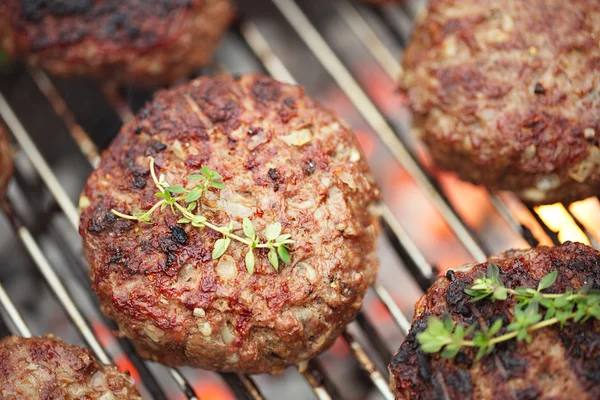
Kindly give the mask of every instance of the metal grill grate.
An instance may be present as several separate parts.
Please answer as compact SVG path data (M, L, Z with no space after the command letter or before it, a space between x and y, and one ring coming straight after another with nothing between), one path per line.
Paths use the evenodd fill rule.
M0 116L14 137L19 151L16 175L3 208L16 237L84 341L102 362L109 363L125 359L137 371L144 395L150 398L199 398L188 379L190 371L163 367L141 360L128 340L118 340L118 346L109 348L99 337L99 329L114 329L113 323L100 316L96 299L90 288L86 265L76 238L78 216L74 199L81 187L67 188L56 170L58 155L48 162L47 136L55 134L43 124L29 121L42 118L37 109L31 110L19 102L15 87L27 87L37 103L44 102L55 121L70 134L66 152L76 149L79 163L90 169L98 165L99 152L117 132L120 124L133 116L135 111L152 94L121 89L108 84L100 88L88 82L72 82L48 77L44 72L18 66L11 76L19 78L19 86L0 76ZM241 5L242 22L227 35L214 65L206 73L244 72L261 69L281 80L312 86L326 85L339 95L342 113L369 132L386 149L388 160L404 171L452 234L452 241L461 246L469 259L482 262L491 251L488 240L466 224L442 190L448 177L432 173L407 134L407 117L396 118L369 89L369 81L373 76L384 77L390 88L401 68L396 54L405 45L415 16L423 6L423 1L408 1L404 6L368 7L355 0L334 0L327 2L316 0L263 0ZM486 192L485 201L495 210L496 222L511 232L513 243L534 245L539 242L557 244L572 237L582 238L597 248L598 239L589 226L577 219L577 206L554 205L552 211L560 213L566 228L561 237L555 233L542 209L525 206L510 196ZM392 352L368 312L362 312L341 336L378 398L392 399L385 367ZM431 256L411 237L393 204L393 192L387 191L380 211L387 245L413 281L397 283L426 290L437 274L430 262ZM303 377L317 399L340 399L342 393L331 376L334 371L325 367L319 358L299 367L298 376ZM373 285L371 292L393 322L397 332L393 346L407 333L410 323L391 292L380 282ZM237 398L263 399L272 381L257 382L257 377L226 373L219 375ZM7 330L30 337L32 332L1 284L0 304ZM356 52L374 68L365 76L356 62ZM375 168L378 181L386 182L387 169ZM41 200L22 196L32 188L40 193ZM597 202L590 206L594 215L600 215ZM65 265L56 258L55 249L59 250ZM91 169L77 173L83 180ZM388 258L381 262L387 268Z

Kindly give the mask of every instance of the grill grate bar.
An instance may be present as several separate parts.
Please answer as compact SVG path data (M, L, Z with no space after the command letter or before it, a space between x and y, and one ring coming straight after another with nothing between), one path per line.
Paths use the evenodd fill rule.
M337 389L333 384L330 379L327 378L323 368L317 359L309 360L306 370L301 372L301 373L310 385L314 393L318 400L327 400L340 399L341 397Z
M10 205L7 200L3 205L5 213L8 217L14 230L36 266L75 325L100 362L107 364L113 363L111 359L94 335L89 323L85 318L68 293L66 288L60 280L54 268L52 267L28 229L23 225L14 213Z
M70 134L85 157L94 168L98 167L100 160L100 154L95 144L80 125L76 121L75 117L66 104L66 103L48 76L43 70L35 68L28 68L29 74L55 111L63 120Z
M292 0L273 0L273 2L288 22L331 76L346 94L351 101L405 170L416 180L443 216L446 222L469 253L478 261L483 261L487 258L484 249L462 221L448 201L435 186L416 160L398 138L384 117L333 51L298 5Z
M32 334L29 328L23 319L18 310L6 292L3 286L0 283L0 305L5 312L13 326L16 328L16 333L23 337L28 338L32 336Z
M394 396L388 386L388 382L381 373L375 366L362 347L346 329L342 334L363 369L368 375L371 381L386 400L394 400Z
M21 123L7 102L3 94L0 92L0 115L12 132L20 146L32 163L40 176L53 196L71 224L77 229L79 219L77 210L64 189Z

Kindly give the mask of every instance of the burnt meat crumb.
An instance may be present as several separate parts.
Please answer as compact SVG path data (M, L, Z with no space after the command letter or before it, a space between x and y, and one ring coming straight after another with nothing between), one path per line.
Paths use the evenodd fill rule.
M155 142L152 143L152 147L157 151L159 152L165 150L167 147L167 145L163 143L155 141Z
M278 181L279 180L279 176L277 170L274 168L270 168L268 172L269 177L274 181Z
M311 175L315 172L316 168L316 167L315 163L311 160L307 161L303 169L303 171L306 176L310 176Z
M454 281L455 279L455 274L453 270L449 269L450 270L447 270L445 275L450 281Z
M137 127L134 131L135 134L137 135L142 134L140 133L144 130L140 127Z
M136 176L133 181L132 186L137 189L142 189L146 187L146 181L144 178L137 176Z
M276 169L272 168L270 170L269 168L268 174L271 180L274 182L273 189L277 193L280 187L279 179L279 175Z
M534 90L535 94L545 94L545 90L543 86L539 83L536 83L535 86Z
M188 237L184 229L178 226L170 226L169 228L171 231L173 240L181 244L185 244L187 242L188 238Z

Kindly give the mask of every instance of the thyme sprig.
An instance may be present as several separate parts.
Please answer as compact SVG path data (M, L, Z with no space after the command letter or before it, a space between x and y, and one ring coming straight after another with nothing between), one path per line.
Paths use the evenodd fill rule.
M226 252L233 239L247 246L245 258L246 269L250 274L254 274L255 264L254 249L268 249L268 260L275 270L279 270L280 260L286 263L290 263L289 246L294 243L290 234L282 234L282 226L278 221L267 226L262 235L264 240L257 235L254 225L250 219L245 217L242 222L242 228L245 238L233 233L233 221L223 226L218 226L210 222L201 212L201 197L211 188L219 190L225 188L220 174L203 165L199 172L188 176L188 180L197 183L190 189L180 185L173 186L166 181L164 175L156 176L154 158L150 157L150 172L154 183L158 190L154 195L160 200L147 211L140 210L132 215L122 213L116 210L111 210L113 214L121 218L151 224L154 213L158 210L162 211L169 207L174 215L179 217L178 224L190 224L194 227L199 228L207 227L222 234L223 237L215 241L212 251L212 259L218 259Z
M504 327L502 319L498 319L489 327L476 332L474 325L465 328L461 323L455 324L447 313L442 320L434 316L429 317L426 330L416 335L422 350L427 353L436 353L441 351L441 358L453 358L464 347L478 347L476 359L480 359L494 350L496 344L513 339L530 343L532 339L531 332L559 323L561 328L569 322L582 323L592 318L600 319L600 291L592 290L585 284L577 293L570 289L563 293L542 293L545 289L550 288L555 282L558 275L556 270L541 279L536 289L526 287L514 289L506 288L499 276L499 266L493 262L489 262L485 275L481 274L470 287L465 289L465 293L472 297L472 302L488 299L495 301L506 301L509 295L515 297L514 321ZM502 329L504 333L497 335ZM465 338L472 335L471 339Z

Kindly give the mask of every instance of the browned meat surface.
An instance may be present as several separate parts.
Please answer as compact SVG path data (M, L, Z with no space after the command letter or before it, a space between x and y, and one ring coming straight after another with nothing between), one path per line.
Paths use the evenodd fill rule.
M404 57L404 74L400 82L413 111L416 131L428 146L434 159L440 167L456 171L463 179L497 189L514 191L525 200L534 203L568 202L600 194L600 153L598 146L600 135L600 51L600 2L593 0L432 0L426 17L416 30Z
M380 195L364 157L349 126L306 95L301 87L286 85L258 74L239 77L200 78L174 89L159 92L131 123L126 125L103 156L101 166L91 175L82 196L83 210L80 227L95 289L101 300L103 311L117 322L122 334L134 340L141 355L171 365L190 365L206 369L259 373L277 373L288 365L312 358L327 348L358 311L369 284L373 282L378 266L374 247L379 228L372 207ZM268 262L266 252L256 251L256 270L251 276L244 265L245 245L235 241L218 261L211 258L212 247L221 235L210 229L181 225L169 209L155 212L152 226L114 217L111 208L128 214L149 209L157 201L147 156L155 157L157 174L163 174L170 185L194 186L186 177L204 165L222 174L226 189L209 191L202 199L201 206L207 219L220 226L233 222L233 232L242 235L242 218L249 217L261 233L268 224L278 221L295 242L291 255L292 263L281 266L278 273Z
M3 196L9 181L11 177L13 168L11 152L10 151L10 144L7 135L4 130L4 129L0 124L0 197Z
M122 83L142 85L167 83L190 74L199 67L210 62L213 51L233 16L232 0L79 0L75 1L53 0L5 0L0 3L0 44L11 57L26 59L29 63L40 66L55 74L88 76L99 78L114 78Z
M529 344L512 340L498 344L493 352L479 361L475 361L476 348L463 348L453 360L442 359L438 354L426 354L420 348L415 336L425 329L430 315L442 316L448 312L453 320L469 326L488 327L498 318L513 322L514 299L493 302L488 299L473 303L464 291L487 267L487 263L463 266L440 277L416 305L411 331L390 364L391 386L399 398L418 399L600 399L600 322L592 318L583 324L570 323L561 330L557 324L532 332L533 341ZM537 287L541 278L555 270L559 273L557 280L547 293L562 293L571 288L578 290L587 281L596 289L600 287L600 252L581 244L568 242L561 246L553 248L541 247L527 251L510 251L491 258L501 269L500 278L508 288Z
M141 400L141 396L135 388L133 380L129 375L118 371L115 367L100 364L93 356L90 350L69 345L50 335L42 337L26 339L14 336L0 340L0 400L86 399L93 400Z

